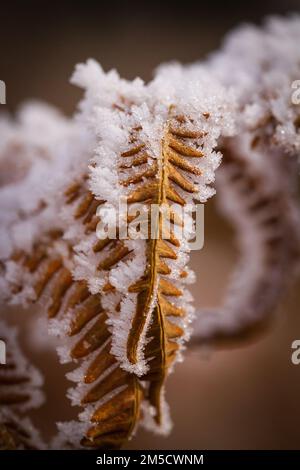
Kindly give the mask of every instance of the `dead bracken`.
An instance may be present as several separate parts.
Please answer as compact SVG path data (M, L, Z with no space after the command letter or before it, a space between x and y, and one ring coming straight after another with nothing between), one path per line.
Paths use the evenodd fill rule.
M82 448L115 449L125 445L140 425L162 434L170 432L171 424L165 389L167 377L181 359L195 323L191 345L220 344L252 338L267 325L286 288L299 272L300 217L297 196L297 177L300 142L298 121L300 112L292 103L285 86L299 74L300 52L294 45L300 31L300 18L280 19L270 19L264 28L246 28L234 33L222 50L206 62L187 66L175 64L161 66L150 83L123 80L114 70L107 73L93 60L77 66L71 81L85 90L75 118L67 119L56 110L43 104L27 105L21 111L16 121L0 120L0 168L5 170L0 180L0 207L2 218L0 252L1 271L0 294L4 302L25 307L37 302L48 318L49 333L59 339L58 353L61 362L74 365L66 377L75 384L67 392L72 404L80 407L78 420L58 424L58 435L46 446L28 419L19 421L17 416L42 403L42 379L19 350L14 330L2 323L0 336L17 355L0 368L0 447L8 449L45 448ZM221 164L216 186L222 202L221 210L237 231L241 258L224 302L217 311L202 311L194 307L188 284L194 281L194 273L188 268L190 247L186 240L176 237L176 226L184 226L191 239L197 229L191 215L182 219L180 208L206 202L214 193L215 172ZM125 225L137 217L124 212L120 200L132 209L138 202L151 216L147 222L156 233L156 238L121 237ZM117 215L116 237L98 238L97 229L99 221L109 225L112 207ZM266 69L255 56L259 39L271 65ZM170 231L166 235L161 210L150 212L151 205L166 207ZM272 71L276 74L278 91L269 94ZM281 63L278 59L284 48L292 52ZM232 78L232 69L240 71ZM22 394L17 386L22 383Z

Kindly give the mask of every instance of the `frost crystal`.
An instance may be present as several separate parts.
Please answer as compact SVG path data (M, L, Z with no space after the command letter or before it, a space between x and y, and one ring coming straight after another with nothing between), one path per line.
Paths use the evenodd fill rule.
M238 121L241 131L248 130L264 139L268 139L270 146L279 146L286 151L293 153L300 152L300 136L299 129L300 107L293 97L295 93L294 82L300 78L300 15L294 15L286 18L270 17L262 28L250 25L241 27L229 34L221 50L212 55L208 65L218 80L236 93L239 105L239 117Z

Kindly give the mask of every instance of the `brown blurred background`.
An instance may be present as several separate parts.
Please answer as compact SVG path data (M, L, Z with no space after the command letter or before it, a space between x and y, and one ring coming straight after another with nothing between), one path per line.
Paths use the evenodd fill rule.
M22 101L32 98L45 100L59 107L69 115L74 111L81 92L67 83L75 64L90 57L96 58L106 70L115 67L125 78L133 78L137 75L149 81L154 68L161 62L175 59L186 63L202 58L220 45L223 35L234 26L245 21L260 22L265 15L300 10L299 0L283 0L240 2L194 2L186 0L182 2L148 2L122 1L69 3L65 2L2 2L0 12L0 79L7 83L7 104L0 109L14 111ZM257 342L239 349L213 352L203 351L188 353L184 363L177 365L175 372L168 380L167 395L174 422L173 432L166 439L140 431L130 444L129 448L208 449L257 449L268 448L277 449L300 448L299 422L300 418L300 368L291 364L291 344L294 339L300 339L300 320L298 308L300 298L299 283L280 306L278 318L272 330ZM220 303L236 258L233 235L230 229L216 212L215 205L213 201L207 204L205 215L205 248L192 254L192 268L197 272L198 282L192 289L198 307L214 306ZM63 373L54 353L44 350L35 356L35 362L45 373L48 392L48 404L33 415L46 434L54 431L54 421L66 419L69 415L67 400L62 398L61 389L64 385ZM18 311L12 316L12 320L21 316L25 320L25 312ZM26 333L31 327L26 315ZM25 347L29 337L25 334L24 339Z

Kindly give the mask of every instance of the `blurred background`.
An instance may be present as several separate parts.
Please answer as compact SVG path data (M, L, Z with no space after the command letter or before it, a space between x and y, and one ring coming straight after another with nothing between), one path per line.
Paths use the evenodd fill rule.
M1 110L15 111L24 100L32 98L46 100L71 115L82 93L68 83L75 64L91 57L97 59L105 69L116 68L123 77L131 79L138 75L147 81L151 78L153 69L162 61L177 60L185 63L203 58L210 52L220 46L223 37L232 27L247 21L259 23L266 15L300 10L299 0L271 0L244 2L205 2L197 1L169 2L113 1L107 2L2 2L0 13L0 79L7 83L7 103ZM174 423L174 428L169 438L157 437L140 430L128 447L139 449L283 449L300 448L299 424L300 416L300 366L291 365L291 341L300 338L300 282L289 294L279 308L278 317L271 331L255 343L231 350L215 351L201 350L187 353L185 361L177 366L175 372L168 380L167 395ZM205 208L205 246L200 252L192 252L192 268L197 272L197 283L192 288L197 307L211 307L220 304L237 256L234 243L234 235L216 211L215 202L211 200ZM34 355L34 363L44 371L48 393L48 404L32 415L47 436L55 431L54 421L68 419L73 413L62 393L62 387L68 388L54 352L43 349ZM9 311L12 321L22 316L25 324L23 342L27 349L32 323L25 312ZM47 338L40 337L41 345Z

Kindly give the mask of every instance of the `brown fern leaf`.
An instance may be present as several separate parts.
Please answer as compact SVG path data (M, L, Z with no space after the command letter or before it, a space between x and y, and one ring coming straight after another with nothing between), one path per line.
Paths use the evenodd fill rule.
M80 444L86 447L105 448L118 448L130 438L136 426L140 416L140 404L142 396L142 388L137 378L120 368L118 362L110 351L111 347L110 332L106 324L107 316L101 304L101 296L97 294L91 294L85 281L74 281L70 269L74 253L69 246L67 260L54 250L54 246L61 234L51 232L41 244L37 243L31 255L19 254L14 258L33 275L36 300L38 300L46 293L50 300L47 310L49 319L57 319L57 325L63 324L68 316L68 328L66 333L70 340L70 348L69 355L71 359L84 363L85 370L78 386L84 385L84 392L80 398L80 404L84 407L88 406L92 411L89 417L90 426L87 427ZM95 200L85 186L85 177L81 183L76 183L66 190L65 195L67 204L74 204L74 218L79 220L83 224L85 233L92 231L99 219L96 215L97 207L101 202ZM111 253L103 264L108 269L113 262ZM15 398L11 394L7 397L11 400Z
M82 405L91 404L96 404L91 419L92 426L87 430L86 435L82 440L82 445L89 447L106 448L118 448L130 438L136 426L140 416L140 404L142 396L142 388L135 376L121 369L117 361L111 353L110 333L106 324L107 316L101 305L101 299L99 295L90 295L86 283L82 282L76 282L68 299L65 311L73 307L73 312L69 332L70 336L79 335L85 329L84 335L76 342L71 351L71 356L75 359L82 359L92 353L97 353L85 371L84 382L91 386L81 401ZM96 214L97 208L101 202L92 197L90 192L86 190L75 210L75 218L81 218L87 233L94 230L99 218ZM102 261L101 269L108 269L120 259L122 259L124 252L118 248ZM96 322L89 328L84 328L97 316ZM93 247L95 252L100 251L99 243ZM52 291L57 293L59 281ZM66 195L70 193L70 188L66 191ZM104 397L108 398L103 402Z
M17 333L15 328L10 327L2 322L0 322L0 339L6 343L6 359L5 364L0 364L0 450L31 449L36 449L43 448L43 444L38 433L32 425L28 418L21 417L22 414L32 408L39 407L43 400L43 396L40 389L42 383L42 379L38 371L29 363L20 350L17 340Z
M41 209L41 214L28 213L28 219L34 218L34 229L27 243L18 242L11 245L25 250L6 263L5 285L15 281L14 302L43 297L51 300L48 309L51 330L63 336L64 344L61 353L63 361L76 361L81 366L68 376L79 385L68 394L74 404L85 406L80 418L86 426L80 430L83 446L117 447L131 435L143 409L144 424L166 433L166 416L162 390L166 377L182 350L183 341L190 335L189 326L193 312L192 299L184 285L193 279L186 267L190 248L186 235L182 230L187 228L188 236L195 235L192 215L183 218L179 208L195 207L194 200L204 202L215 193L211 187L221 156L215 149L220 135L231 133L233 124L230 104L217 84L212 85L213 99L208 98L190 76L183 94L180 70L175 79L159 76L148 86L138 80L130 83L112 73L107 75L91 61L85 66L79 66L73 78L74 82L88 89L83 103L82 124L88 127L89 144L78 171L72 170L67 181L71 182L62 200L60 190L48 199L49 211ZM140 227L145 214L148 236L135 238L122 230L129 225ZM85 79L84 67L93 69L103 90L103 95ZM109 225L117 214L114 234L99 235L101 223ZM66 442L70 445L71 427L64 429ZM168 85L171 93L163 96ZM124 201L128 204L124 211L121 206ZM138 202L140 212L133 212ZM53 220L53 233L48 229ZM23 224L16 229L19 236Z
M11 411L3 413L4 412L0 413L0 450L37 450L42 448L41 442L37 433L28 420L24 420L22 419Z
M151 154L140 138L142 127L133 128L129 134L129 148L121 154L119 160L119 178L121 186L129 189L126 199L129 207L139 202L151 212L151 206L156 205L159 210L148 218L148 233L155 234L146 240L146 269L141 278L129 286L128 294L136 294L136 309L130 325L126 348L127 361L130 372L137 372L133 367L139 362L145 334L147 334L144 356L149 368L142 378L148 382L148 397L151 405L156 408L156 423L162 425L161 400L161 391L167 374L178 354L185 330L178 324L178 320L183 321L186 315L186 309L177 303L184 293L172 276L172 269L169 265L169 259L176 264L181 241L176 236L176 226L183 227L183 221L172 206L173 203L185 206L188 194L190 199L199 191L195 183L202 173L198 165L204 156L202 148L203 139L208 133L194 128L192 121L182 115L171 116L166 123L164 133L161 140L161 154L156 156ZM100 261L97 265L97 271L104 280L102 291L103 301L107 295L115 294L115 287L110 284L109 274L118 264L131 259L131 250L120 236L118 227L115 238L96 239L93 245L93 251ZM97 202L90 192L84 192L76 182L66 192L68 204L78 201L75 211L75 217L92 224L93 229L99 220L96 214L97 207L104 201ZM101 334L106 318L103 313L91 334L94 339ZM116 312L124 296L118 295L113 301ZM94 318L96 306L91 305L89 311L84 314L89 318ZM120 362L118 346L112 344L112 352ZM72 353L80 356L82 347L81 342ZM57 288L58 293L63 287L58 277ZM128 215L128 221L135 221L135 216ZM63 279L67 279L66 273L62 273Z
M200 169L188 160L196 161L204 156L202 151L194 145L196 139L204 135L200 132L188 130L177 117L173 123L167 123L161 145L161 156L157 159L159 163L155 166L155 170L142 172L135 178L130 178L131 183L139 182L143 178L143 184L130 192L127 199L128 203L141 202L148 204L157 204L158 208L170 207L165 220L172 227L167 234L161 210L149 220L149 228L154 226L157 233L156 239L147 239L147 268L142 278L136 284L129 286L129 292L138 293L136 310L127 342L127 356L130 363L135 364L137 360L139 343L150 314L150 326L147 332L148 341L145 350L145 356L149 363L149 370L143 378L150 382L149 389L149 401L156 409L156 422L161 425L160 392L169 368L173 363L179 348L178 340L183 336L184 332L182 328L176 324L176 318L183 318L186 313L184 308L176 306L172 300L181 296L182 292L174 283L170 275L172 271L168 264L168 259L177 260L176 248L180 247L180 242L174 234L175 223L182 224L182 220L176 220L176 214L172 210L170 203L185 204L184 194L198 192L189 176L202 174ZM140 145L135 145L122 156L141 160L145 153L144 147ZM156 299L156 305L152 308L154 299Z
M10 327L1 321L0 324L0 338L6 345L6 363L0 365L0 402L1 408L7 407L11 408L15 411L23 411L40 406L43 401L43 395L41 391L41 387L43 380L38 370L27 361L19 347L17 340L17 332L15 328Z

